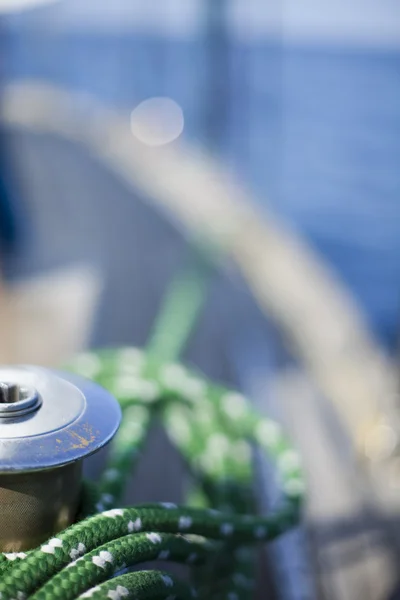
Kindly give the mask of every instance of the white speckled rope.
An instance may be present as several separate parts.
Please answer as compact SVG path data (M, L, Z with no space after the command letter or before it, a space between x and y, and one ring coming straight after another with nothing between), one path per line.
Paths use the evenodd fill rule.
M278 424L256 415L246 397L212 383L175 362L191 330L201 306L210 269L204 258L171 285L146 352L133 347L80 354L67 368L101 384L117 397L123 410L122 424L110 448L108 463L98 485L86 484L82 501L82 516L91 515L29 553L0 554L0 600L72 600L79 597L118 600L123 598L175 600L199 597L205 600L249 600L254 592L254 544L276 538L298 522L304 488L298 455L285 440ZM192 478L187 507L178 507L169 503L115 509L121 505L127 480L131 477L140 450L146 439L153 417L161 417L170 438L185 459ZM257 518L253 481L252 444L258 444L276 463L282 486L282 500L271 515ZM143 562L172 560L190 565L193 588L186 586L164 573L156 571L129 573L130 569ZM162 476L162 457L158 470L152 476Z
M118 397L123 410L123 423L111 447L108 464L101 479L95 510L102 513L72 527L28 554L2 555L0 590L2 600L25 598L69 600L79 596L99 598L166 598L172 595L166 589L163 597L163 575L155 570L133 575L123 574L114 582L115 573L144 561L159 559L202 565L193 571L193 583L202 598L250 598L253 592L254 578L251 543L272 540L297 522L304 488L298 456L284 439L278 424L255 415L247 400L240 394L212 384L178 364L160 364L149 355L134 348L127 348L80 355L70 365L71 369L102 384ZM168 434L184 456L196 483L191 492L192 508L178 507L169 504L114 509L121 501L126 482L146 436L152 416L161 414ZM283 497L275 512L264 519L256 516L252 484L252 443L258 443L275 461L282 480ZM171 579L176 598L193 597L194 592Z

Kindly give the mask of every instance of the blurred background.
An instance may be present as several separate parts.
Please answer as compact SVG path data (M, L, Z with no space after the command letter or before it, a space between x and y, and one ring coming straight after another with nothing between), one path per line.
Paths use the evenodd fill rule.
M349 2L281 1L263 2L256 0L171 0L149 3L119 0L112 4L96 0L64 0L40 9L4 16L3 23L2 80L30 77L41 79L74 90L88 93L110 106L131 110L152 97L168 97L178 104L183 112L184 124L181 134L215 152L253 190L261 208L273 210L302 232L335 268L366 309L371 326L382 341L394 347L398 329L399 301L399 264L396 258L400 245L398 209L400 138L398 51L400 40L399 6L396 0L353 0Z
M4 334L0 350L3 361L24 361L57 364L79 349L108 345L145 345L169 283L191 259L198 238L226 249L225 257L215 256L202 314L188 345L185 358L208 374L250 393L260 410L270 412L290 429L306 460L310 483L306 553L302 531L297 533L267 557L283 598L390 598L395 586L399 544L390 537L400 504L380 465L369 483L374 490L391 487L389 511L386 490L376 503L358 483L359 465L342 452L358 437L357 425L382 408L385 432L396 428L384 400L391 397L390 411L397 412L395 367L400 319L400 8L398 0L216 0L70 0L48 1L0 0L0 103L3 107L0 145L0 230L1 248L0 321ZM171 485L179 487L180 476L171 472ZM369 378L379 370L379 384Z

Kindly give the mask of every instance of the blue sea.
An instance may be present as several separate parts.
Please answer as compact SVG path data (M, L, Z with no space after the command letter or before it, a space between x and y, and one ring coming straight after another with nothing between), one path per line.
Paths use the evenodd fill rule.
M248 184L263 209L268 207L295 229L306 235L311 244L330 262L364 308L372 328L384 343L393 348L399 330L400 312L400 51L358 49L284 44L278 41L248 43L232 40L213 53L208 39L186 41L132 34L121 36L90 34L36 35L23 31L9 36L6 66L8 78L35 77L93 94L105 104L131 109L142 100L152 96L171 96L183 107L185 115L185 135L204 144L221 157L238 177Z

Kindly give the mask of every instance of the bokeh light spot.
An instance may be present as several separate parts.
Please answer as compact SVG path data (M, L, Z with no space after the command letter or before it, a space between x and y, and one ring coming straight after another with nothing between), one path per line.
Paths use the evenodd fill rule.
M149 146L161 146L170 143L179 137L183 131L184 127L184 116L182 108L172 99L168 97L153 97L142 102L131 112L131 130L133 135L141 142Z

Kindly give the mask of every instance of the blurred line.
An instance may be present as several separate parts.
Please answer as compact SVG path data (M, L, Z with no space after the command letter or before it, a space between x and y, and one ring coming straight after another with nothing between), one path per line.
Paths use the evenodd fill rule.
M186 344L195 326L205 301L212 271L210 265L203 256L192 253L191 262L184 270L175 277L168 287L165 297L162 302L161 310L157 316L147 347L148 352L158 360L167 363L179 360Z

